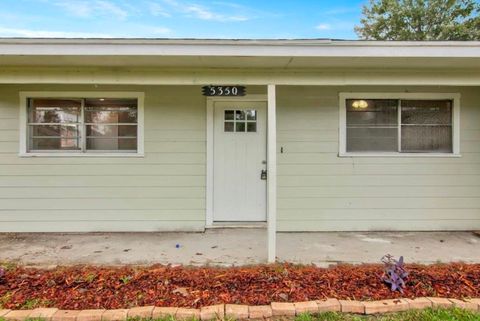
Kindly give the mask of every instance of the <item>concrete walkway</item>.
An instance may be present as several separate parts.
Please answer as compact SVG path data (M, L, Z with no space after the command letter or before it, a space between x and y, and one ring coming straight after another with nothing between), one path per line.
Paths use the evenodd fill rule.
M80 234L0 234L0 261L12 261L27 265L41 266L87 264L107 265L136 264L147 265L157 263L167 264L210 265L239 265L264 263L266 258L266 229L214 229L201 233L102 233ZM462 261L472 263L480 263L480 237L474 233L468 232L338 232L334 233L278 233L278 260L299 263L312 263L322 266L339 263L378 263L383 255L389 253L395 256L405 255L406 262L428 263Z

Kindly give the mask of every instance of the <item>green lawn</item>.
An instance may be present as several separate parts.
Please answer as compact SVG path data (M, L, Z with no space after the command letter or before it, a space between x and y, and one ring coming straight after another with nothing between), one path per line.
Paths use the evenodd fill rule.
M301 315L296 317L295 321L480 321L480 313L476 313L459 309L426 309L428 310L416 311L411 311L387 315L371 316L348 315L339 313L326 313L319 315Z
M295 318L294 321L480 321L480 313L476 313L459 309L426 309L428 310L416 311L411 311L386 315L372 316L363 316L338 313L324 313L316 315L311 315L307 314L301 315ZM172 318L165 318L167 319L149 320L133 319L129 321L177 321ZM286 320L286 318L279 318L279 320ZM2 318L1 317L0 321L7 321ZM31 321L43 321L37 319ZM193 321L197 320L189 320Z

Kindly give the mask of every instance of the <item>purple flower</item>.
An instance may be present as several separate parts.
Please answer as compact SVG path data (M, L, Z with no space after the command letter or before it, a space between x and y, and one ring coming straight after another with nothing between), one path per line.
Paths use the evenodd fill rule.
M384 264L384 273L381 280L391 285L391 291L398 291L402 293L406 285L405 281L408 276L408 272L405 270L404 263L404 259L402 255L397 261L391 254L386 254L381 260Z

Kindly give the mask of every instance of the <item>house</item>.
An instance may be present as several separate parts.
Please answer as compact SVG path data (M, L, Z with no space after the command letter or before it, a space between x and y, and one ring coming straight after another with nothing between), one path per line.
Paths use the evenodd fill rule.
M0 232L172 231L201 231L211 226L258 224L267 224L272 256L276 231L469 230L480 229L480 42L397 42L309 40L57 39L0 39Z

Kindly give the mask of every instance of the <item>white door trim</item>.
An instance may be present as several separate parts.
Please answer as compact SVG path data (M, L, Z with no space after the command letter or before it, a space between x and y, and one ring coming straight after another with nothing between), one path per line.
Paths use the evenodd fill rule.
M213 207L214 185L214 113L214 103L221 101L231 101L254 102L267 102L268 98L267 95L258 95L248 95L240 97L207 97L206 110L206 145L207 149L206 176L206 227L213 227L214 211Z

